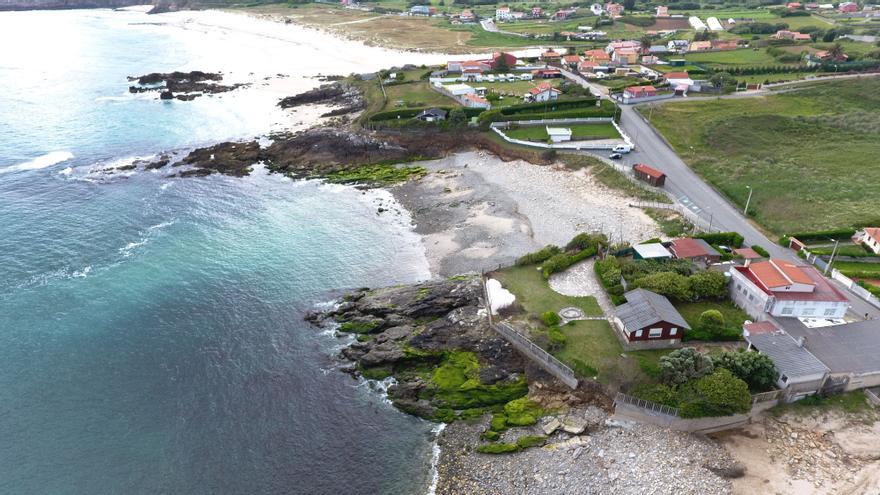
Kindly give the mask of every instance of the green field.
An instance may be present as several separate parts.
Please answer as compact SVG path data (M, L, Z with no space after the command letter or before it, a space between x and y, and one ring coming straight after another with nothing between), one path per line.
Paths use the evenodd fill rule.
M834 260L833 267L844 273L849 272L862 272L876 274L878 279L880 279L880 263L863 263L857 262L835 261Z
M758 222L774 233L844 227L859 223L880 222L880 190L876 186L880 181L880 168L875 165L880 151L880 78L865 78L815 83L798 91L762 97L655 105L652 112L646 108L639 108L692 168L739 205L744 205L748 193L747 184L754 187L751 211Z
M392 110L396 108L438 106L454 106L458 104L456 101L431 89L428 82L424 81L415 82L386 86L385 88L387 99L385 106L382 110Z
M547 282L535 266L526 266L522 267L511 267L497 273L498 279L505 288L509 290L517 296L517 301L529 314L540 315L545 312L550 311L556 312L566 307L573 306L581 308L589 316L601 316L602 312L594 297L571 297L560 294L552 290Z
M594 124L561 125L559 126L572 129L572 140L603 139L616 139L621 137L613 125L609 123ZM530 127L522 127L505 131L508 136L515 139L544 142L549 139L545 126L534 126Z
M766 65L782 65L764 49L745 48L741 49L727 51L687 53L684 57L688 62L704 64L708 66L728 66L732 67L739 66Z
M704 302L697 302L679 303L675 305L676 308L692 328L697 327L700 315L707 310L714 309L720 311L724 317L727 326L732 327L741 327L744 321L750 317L730 301L715 302L709 301Z

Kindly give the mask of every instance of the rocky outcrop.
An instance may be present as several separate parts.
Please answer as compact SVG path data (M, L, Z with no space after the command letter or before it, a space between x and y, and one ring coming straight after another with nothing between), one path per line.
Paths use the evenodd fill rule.
M324 313L310 313L306 318L315 325L338 324L339 331L359 334L359 340L342 350L341 356L356 363L358 371L369 377L394 375L398 383L389 389L389 396L397 407L407 412L428 418L435 417L438 407L446 407L430 393L436 385L415 370L429 370L442 363L448 352L472 352L480 362L479 386L503 385L520 381L526 364L517 352L488 326L482 294L482 288L478 275L375 290L361 289L347 295L337 309Z
M140 76L129 76L127 80L137 82L137 85L129 86L129 92L134 93L151 92L156 91L160 92L160 98L164 100L175 98L182 101L189 101L203 95L227 92L243 86L244 84L223 85L219 83L224 77L219 73L211 73L200 71L181 72L176 71L169 73L152 73Z
M261 160L261 152L259 144L254 141L249 142L225 142L210 147L195 149L184 158L173 165L176 166L188 165L195 168L179 173L180 177L206 176L216 172L233 176L247 176L252 170L252 166Z
M322 117L339 116L361 111L365 108L365 101L360 90L353 86L340 82L333 82L291 97L286 97L279 101L278 105L284 109L296 107L307 104L323 104L338 107L322 115Z

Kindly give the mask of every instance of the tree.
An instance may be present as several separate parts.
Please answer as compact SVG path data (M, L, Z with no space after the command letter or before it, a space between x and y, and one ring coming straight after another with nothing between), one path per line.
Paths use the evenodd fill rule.
M719 310L709 309L702 313L699 318L699 325L703 328L709 330L721 328L725 327L725 322L723 314Z
M633 283L634 287L643 288L680 301L687 301L691 299L688 277L674 272L660 272L647 275L638 279Z
M695 349L690 347L686 347L673 351L659 359L660 374L660 381L665 384L672 386L676 386L681 385L689 381L703 376L713 371L714 367L712 360Z
M650 48L653 42L653 38L647 35L643 35L640 40L640 48L643 53L650 53Z
M682 417L724 416L749 412L751 405L751 397L748 386L745 382L732 374L728 369L720 368L709 374L703 376L680 391L681 400L679 411Z
M844 58L844 51L840 43L836 43L828 49L828 55L831 60L840 60Z
M705 270L694 274L688 277L688 285L691 296L694 300L707 299L720 299L727 293L727 279L723 273Z
M735 85L736 81L730 73L724 72L717 72L710 77L710 83L716 88L722 88L727 85Z
M450 109L448 121L450 125L456 127L464 125L467 121L467 117L463 108L455 108L451 110Z
M623 6L625 11L630 11L634 9L636 4L635 0L624 0L622 3Z
M749 389L756 392L765 391L772 389L778 376L778 372L772 360L766 355L755 352L741 351L724 352L713 359L715 366L726 369L748 384Z
M501 72L507 72L510 68L508 63L506 59L507 53L501 51L495 60L495 65L494 70Z

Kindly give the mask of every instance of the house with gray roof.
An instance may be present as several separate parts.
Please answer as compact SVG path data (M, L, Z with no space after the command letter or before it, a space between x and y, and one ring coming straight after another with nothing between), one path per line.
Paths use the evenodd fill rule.
M685 331L690 329L689 325L666 297L644 289L639 288L625 293L626 303L616 307L613 321L620 335L623 346L628 349L679 347Z
M828 376L830 369L808 350L804 346L804 340L796 339L770 322L759 322L743 324L743 335L748 345L748 350L755 351L767 355L774 363L779 373L775 385L784 392L784 397L787 402L798 400L804 397L818 393L823 387Z

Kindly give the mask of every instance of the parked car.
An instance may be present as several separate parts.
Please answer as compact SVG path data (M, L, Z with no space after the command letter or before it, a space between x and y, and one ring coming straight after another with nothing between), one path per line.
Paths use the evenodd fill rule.
M617 153L628 153L632 151L633 147L630 145L625 144L621 144L616 146L611 150Z
M609 155L610 160L611 159L620 159L622 158L622 154L618 152L614 152Z

